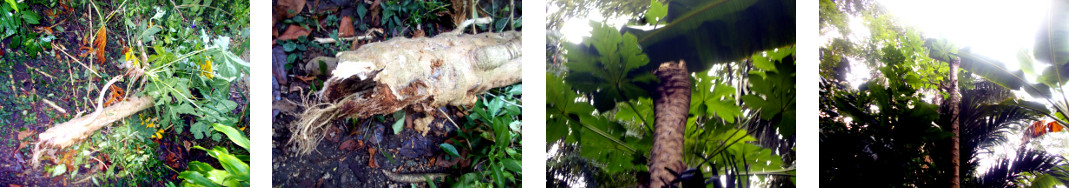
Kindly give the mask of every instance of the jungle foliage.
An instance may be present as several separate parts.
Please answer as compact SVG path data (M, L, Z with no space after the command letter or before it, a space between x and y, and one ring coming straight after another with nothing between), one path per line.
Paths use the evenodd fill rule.
M1065 101L1052 94L1065 92L1054 88L1062 88L1064 82L1057 81L1059 69L1067 62L1054 56L1069 47L1057 42L1069 34L1065 23L1051 21L1065 17L1066 2L1055 2L1050 10L1052 14L1044 23L1032 53L1019 53L1022 70L1008 72L1003 63L954 45L945 39L924 37L916 28L902 24L876 2L863 0L839 1L821 0L820 5L820 33L829 40L820 49L820 130L821 150L821 184L847 185L887 185L892 187L931 186L946 186L952 171L950 121L955 118L960 119L960 162L961 185L979 187L1014 187L1033 186L1046 187L1067 182L1065 158L1026 142L1006 153L1015 153L1017 157L997 156L986 169L980 156L994 153L996 146L1006 145L1033 122L1048 118L1064 123ZM951 71L959 72L957 79L961 96L960 111L956 117L949 112L947 81ZM854 87L846 77L853 67L870 67L872 78ZM850 36L852 31L846 23L852 17L863 19L871 37L858 39ZM961 58L961 69L949 70L947 62L955 58ZM1015 94L1013 90L1022 91L1045 103L1029 101ZM1033 59L1038 62L1055 65L1042 71L1034 71ZM1031 84L1026 77L1038 78L1039 83Z
M625 27L623 33L610 25L592 23L592 34L580 44L560 43L560 51L550 51L564 56L563 63L552 65L547 77L547 140L551 145L548 176L550 186L616 187L643 184L649 181L647 165L653 141L654 109L651 93L658 80L649 71L668 59L686 59L693 83L683 149L683 161L687 167L697 168L702 177L728 176L727 184L714 183L708 185L734 187L757 183L761 185L793 186L795 103L795 69L793 39L793 17L772 17L778 25L766 27L744 24L721 36L693 39L713 28L707 26L765 11L780 10L767 7L788 7L793 12L793 2L703 1L680 0L669 3L665 17L667 27L649 31L631 31ZM755 48L723 53L712 46L692 46L681 54L650 53L656 45L682 45L701 43L706 40L715 40L724 45L743 45ZM646 18L662 16L659 8L651 8ZM717 55L699 58L687 53L698 52ZM755 28L770 32L746 33ZM686 9L676 4L691 5L698 8ZM659 7L660 1L651 1L652 7ZM698 40L693 42L679 42L685 38ZM750 40L767 36L767 41ZM790 31L789 37L778 34ZM698 15L683 18L679 15Z

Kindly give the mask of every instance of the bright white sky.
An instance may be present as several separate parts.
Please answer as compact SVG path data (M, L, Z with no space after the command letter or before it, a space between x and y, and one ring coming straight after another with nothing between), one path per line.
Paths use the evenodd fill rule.
M1035 38L1047 8L1050 4L1049 0L1020 0L1010 1L976 0L882 0L878 1L893 14L906 24L915 26L929 38L946 38L960 47L972 47L972 52L990 57L1007 64L1008 68L1015 70L1019 69L1016 58L1016 53L1021 49L1026 48L1030 49L1034 44Z
M601 15L600 10L593 8L587 8L588 13L585 17L573 18L565 18L564 23L561 27L560 32L564 37L564 40L576 44L581 43L584 37L589 37L592 29L590 25L590 21L599 22L603 22L618 29L626 25L628 18L617 17L606 19L604 15ZM548 6L547 14L552 14L558 11L561 8L554 6Z
M971 51L997 60L1004 63L1008 69L1015 71L1020 69L1016 56L1017 52L1022 49L1031 49L1046 10L1050 3L1049 0L1018 0L1011 3L1005 1L983 0L970 1L962 0L882 0L877 1L886 8L900 21L905 25L914 26L928 38L946 38L959 47L971 47ZM852 31L852 35L848 37L855 41L869 37L869 31L861 17L849 17L849 26ZM857 87L861 80L867 80L869 76L867 67L854 66L854 70L848 76L852 84ZM1036 62L1035 70L1040 70L1046 66ZM851 59L852 62L860 62L855 59Z

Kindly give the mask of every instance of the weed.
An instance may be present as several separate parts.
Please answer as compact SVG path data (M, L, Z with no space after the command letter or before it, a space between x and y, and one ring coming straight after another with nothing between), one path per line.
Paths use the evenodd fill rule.
M473 187L485 187L484 182L491 182L497 187L515 186L520 184L519 179L522 171L521 164L522 156L520 151L521 131L521 118L520 96L522 92L522 84L515 85L496 89L483 95L483 99L478 101L463 126L458 136L462 140L453 143L467 143L460 146L471 151L467 157L473 163L484 163L488 165L482 170L465 174L453 181L458 185L463 185ZM452 156L459 157L454 145L443 143L440 147Z

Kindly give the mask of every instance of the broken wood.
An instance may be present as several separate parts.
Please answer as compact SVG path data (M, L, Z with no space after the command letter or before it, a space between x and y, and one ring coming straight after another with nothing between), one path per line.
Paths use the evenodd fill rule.
M298 153L307 154L313 151L325 132L324 125L335 118L348 117L364 118L379 114L387 114L404 109L420 113L433 113L436 108L448 105L457 106L470 106L476 103L477 96L493 88L507 86L521 81L521 33L516 31L500 33L486 33L475 35L444 34L431 38L395 38L388 41L368 44L355 51L340 52L336 56L339 61L330 78L324 82L323 89L318 94L323 103L305 101L307 108L290 128L294 134L288 142L298 145Z
M151 97L143 96L129 97L126 101L118 102L108 107L103 108L103 99L108 88L123 77L115 77L106 84L101 90L101 94L97 99L97 110L89 115L76 117L66 122L57 125L40 134L33 152L33 166L38 166L41 157L45 151L52 150L61 150L76 144L86 139L97 130L152 106L154 101Z

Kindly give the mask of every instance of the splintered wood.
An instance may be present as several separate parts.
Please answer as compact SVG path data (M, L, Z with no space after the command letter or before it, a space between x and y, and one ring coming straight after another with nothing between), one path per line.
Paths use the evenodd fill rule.
M312 151L325 132L324 125L335 118L348 116L362 118L378 114L387 114L402 110L413 112L434 113L436 108L448 105L457 106L471 106L476 102L477 96L493 88L507 86L521 81L521 33L516 31L499 33L486 33L475 35L444 34L431 38L396 38L384 42L368 44L354 51L341 52L336 55L339 63L328 80L324 82L324 89L318 93L325 103L312 105L299 117L299 121L290 127L294 134L289 143L296 143L300 153L306 154Z

